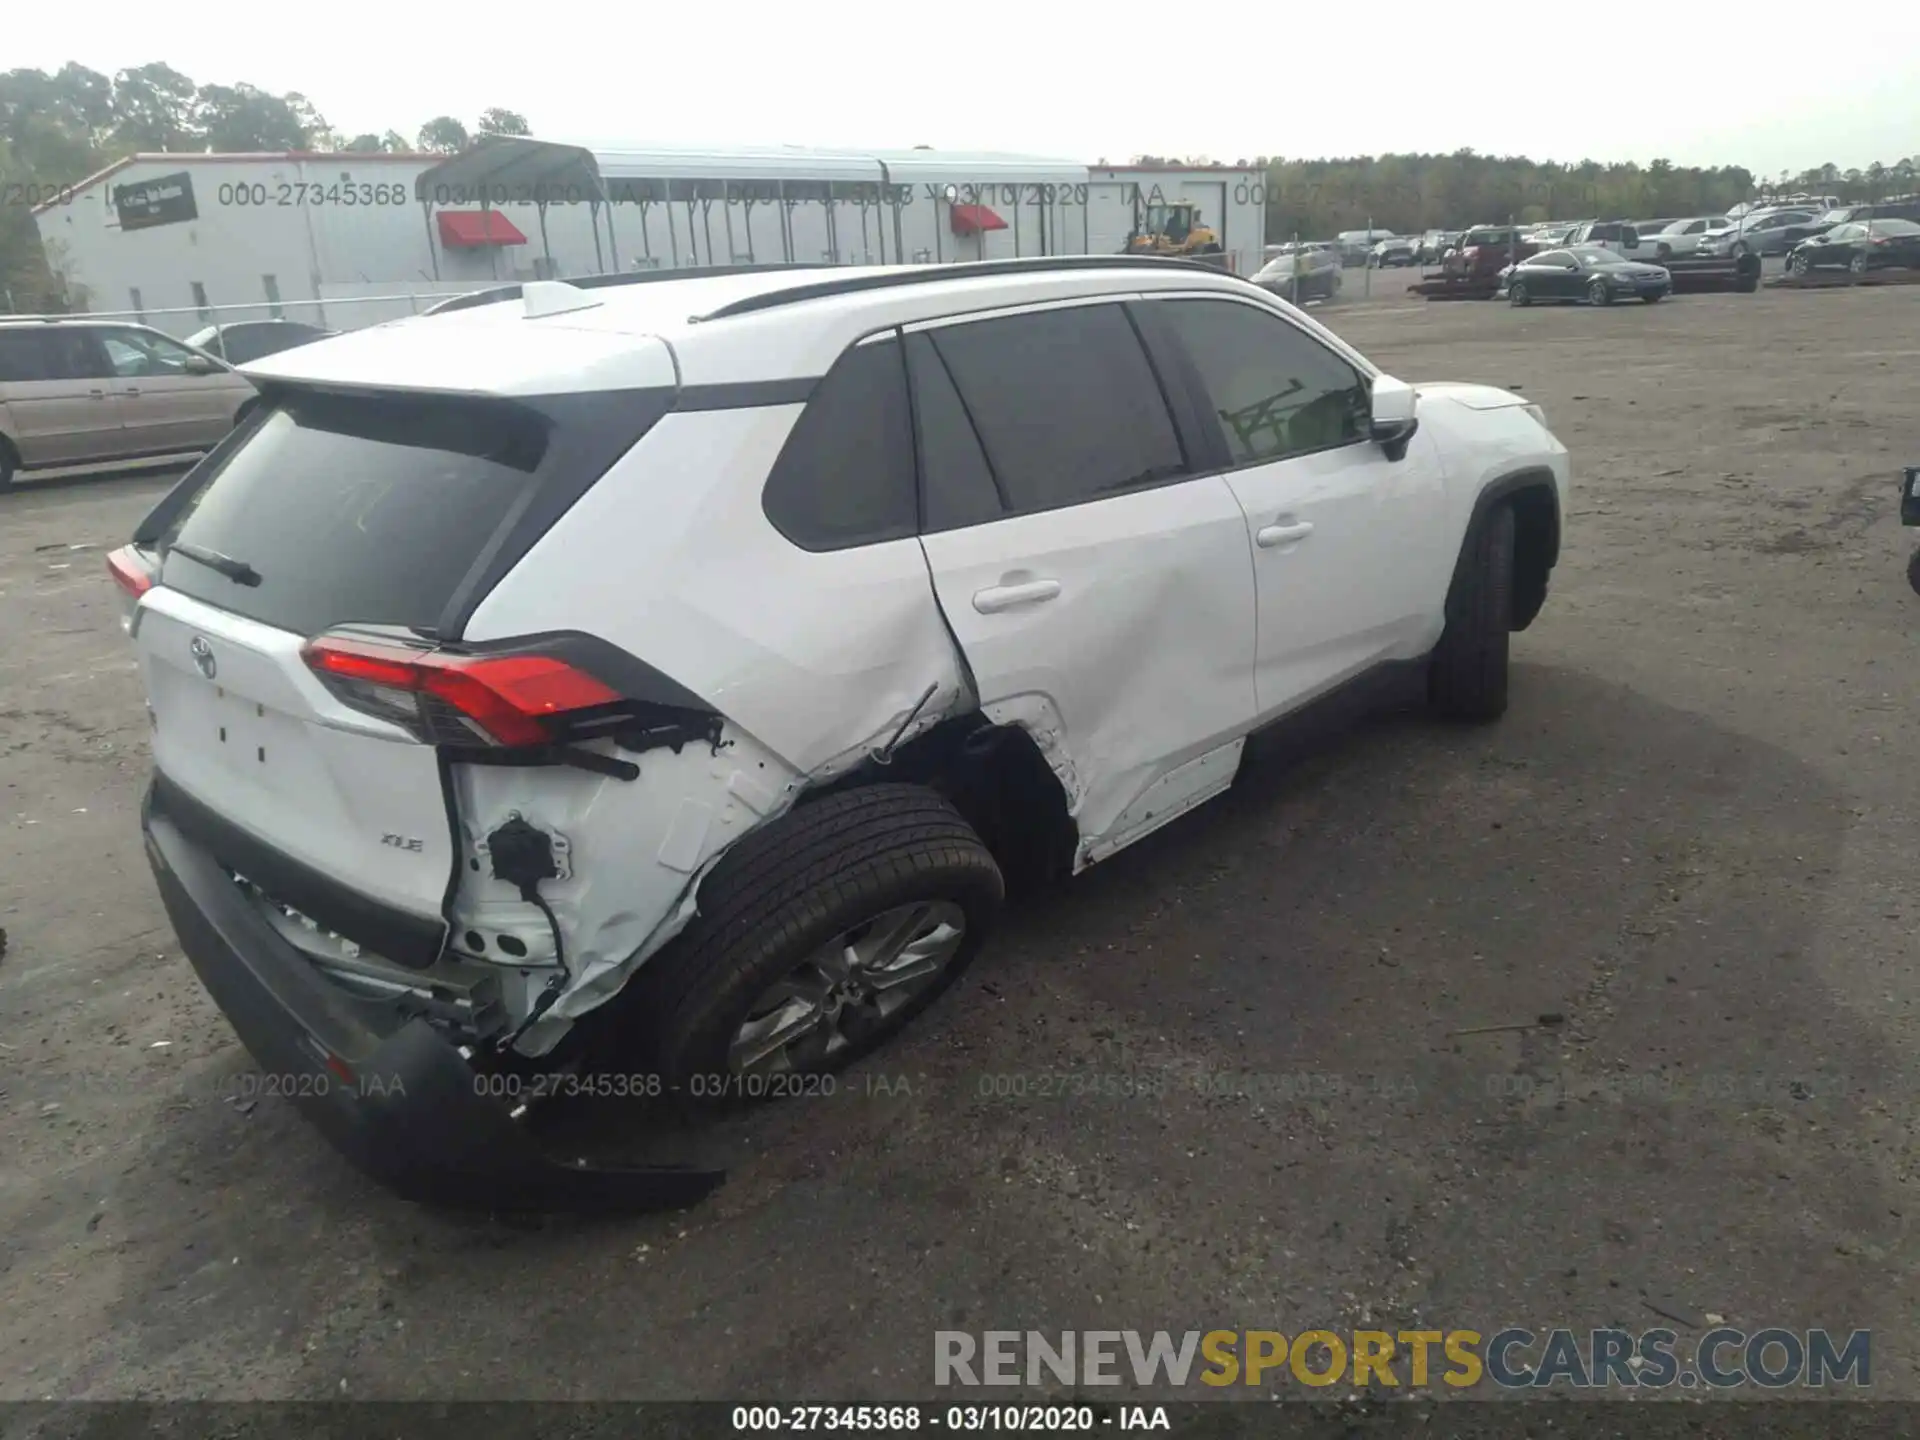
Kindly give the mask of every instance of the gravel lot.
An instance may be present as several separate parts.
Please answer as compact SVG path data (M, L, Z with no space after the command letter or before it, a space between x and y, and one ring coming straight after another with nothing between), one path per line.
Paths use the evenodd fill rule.
M135 812L145 767L143 706L101 563L167 483L152 475L28 487L0 501L0 913L11 943L0 963L0 1397L905 1397L929 1393L934 1328L1156 1328L1663 1324L1649 1303L1743 1325L1873 1327L1875 1393L1914 1398L1915 974L1905 858L1920 852L1920 764L1906 764L1920 684L1894 477L1920 458L1920 289L1708 296L1590 311L1374 299L1321 313L1395 374L1515 385L1543 404L1576 459L1571 532L1544 616L1518 643L1513 711L1490 731L1389 719L1296 759L1267 755L1237 791L1013 918L961 988L832 1098L791 1102L710 1139L733 1164L731 1182L695 1212L592 1224L449 1217L401 1204L352 1173L280 1099L230 1103L250 1064L175 948L142 859ZM1043 1096L1044 1076L1150 1077L1164 1095ZM1560 1026L1457 1035L1555 1013ZM1245 1076L1247 1096L1220 1094L1216 1071Z

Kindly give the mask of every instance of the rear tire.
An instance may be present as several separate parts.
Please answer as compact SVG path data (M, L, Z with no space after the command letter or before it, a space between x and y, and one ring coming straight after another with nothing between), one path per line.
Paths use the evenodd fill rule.
M5 493L12 488L17 465L10 446L4 439L0 439L0 493Z
M1907 569L1907 576L1910 586L1916 593L1920 593L1920 550L1917 550L1911 555Z
M733 846L701 884L696 919L639 971L630 1013L667 1088L696 1109L725 1108L742 1101L805 1092L776 1078L835 1071L891 1037L949 986L973 958L1000 909L1006 888L1000 870L980 838L946 799L923 786L884 784L857 787L804 804ZM769 1056L748 1064L745 1058L768 1037L805 1020L805 1000L769 1000L773 992L818 987L821 972L879 931L867 922L903 914L910 930L923 910L937 929L960 931L939 965L918 985L875 986L863 1000L844 996L820 1007L824 1016ZM748 1030L781 1013L768 1005L804 1007L772 1029ZM742 1074L772 1083L738 1083Z
M1851 274L1857 277L1865 274L1868 269L1867 256L1863 253L1856 253L1850 258L1848 267Z
M1447 624L1430 660L1429 697L1436 711L1450 718L1475 721L1496 720L1507 709L1510 636L1512 627L1515 517L1511 506L1503 504L1488 513L1468 541L1467 564L1450 603Z

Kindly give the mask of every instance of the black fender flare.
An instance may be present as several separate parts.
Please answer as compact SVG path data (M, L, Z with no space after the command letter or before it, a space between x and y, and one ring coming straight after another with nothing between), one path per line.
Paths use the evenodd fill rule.
M1445 603L1445 618L1449 624L1456 619L1473 553L1473 540L1493 509L1522 493L1545 493L1548 505L1543 547L1535 537L1524 548L1528 573L1516 577L1514 629L1523 631L1536 616L1545 598L1546 582L1558 559L1562 526L1559 495L1552 471L1545 466L1527 466L1486 481L1476 496L1462 536Z

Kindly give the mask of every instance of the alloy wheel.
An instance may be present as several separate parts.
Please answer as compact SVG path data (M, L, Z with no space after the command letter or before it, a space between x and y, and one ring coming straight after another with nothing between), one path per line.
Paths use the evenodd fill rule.
M882 1023L938 979L961 949L967 922L959 905L943 901L925 901L895 907L840 933L767 988L754 1002L729 1045L729 1066L738 1075L813 1071L869 1036Z

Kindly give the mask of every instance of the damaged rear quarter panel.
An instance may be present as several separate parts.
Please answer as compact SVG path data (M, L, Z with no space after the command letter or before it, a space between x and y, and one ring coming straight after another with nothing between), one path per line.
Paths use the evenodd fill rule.
M635 756L642 776L632 783L561 768L461 767L454 798L467 836L483 835L515 809L569 838L574 879L544 888L568 939L576 979L552 1014L577 1017L615 992L627 974L689 918L683 902L699 873L741 833L782 813L806 786L838 774L899 731L919 704L909 736L973 702L966 675L941 618L919 541L910 538L826 553L802 551L775 531L762 510L762 484L801 409L800 405L671 413L576 503L478 607L463 638L482 641L560 630L587 631L643 660L713 706L727 721L718 752L703 740ZM524 918L531 908L464 862L455 924L471 905L510 905Z

